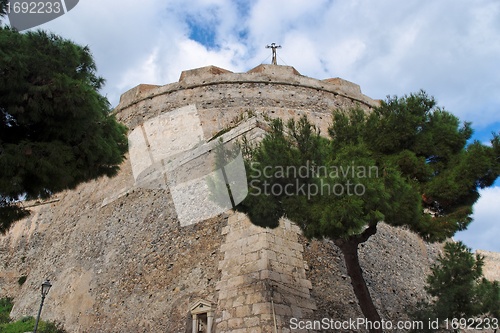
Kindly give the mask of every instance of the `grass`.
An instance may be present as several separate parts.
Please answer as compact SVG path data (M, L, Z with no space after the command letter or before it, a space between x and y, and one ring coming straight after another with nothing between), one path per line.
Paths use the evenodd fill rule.
M25 317L21 319L14 322L11 321L9 316L13 306L12 299L8 298L0 298L0 332L5 333L17 333L32 332L34 328L35 323L35 319L32 317ZM37 333L66 333L66 331L59 325L53 322L46 322L41 320L39 323Z

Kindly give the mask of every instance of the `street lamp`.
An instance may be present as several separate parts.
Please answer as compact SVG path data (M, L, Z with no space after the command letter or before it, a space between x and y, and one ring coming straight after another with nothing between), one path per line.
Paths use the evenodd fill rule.
M52 285L50 282L51 281L47 279L46 281L42 283L41 288L41 293L42 297L36 321L33 333L36 333L41 313L45 298L49 291Z

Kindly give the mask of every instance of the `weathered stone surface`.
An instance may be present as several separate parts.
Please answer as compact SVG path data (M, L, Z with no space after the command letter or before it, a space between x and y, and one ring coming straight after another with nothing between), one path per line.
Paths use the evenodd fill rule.
M500 253L492 252L491 251L477 250L476 253L484 257L485 263L483 269L484 274L487 279L500 281Z
M354 84L340 79L322 81L302 76L292 67L283 66L261 65L247 73L233 73L226 71L212 71L213 67L204 68L183 72L181 81L156 88L146 89L141 85L123 94L115 111L119 119L132 129L163 113L189 105L196 105L203 127L206 140L225 128L234 126L244 115L249 113L258 117L281 118L286 120L306 114L325 134L333 109L350 107L358 105L367 110L379 103L364 95L357 89L353 89Z
M16 318L28 315L35 315L39 304L39 284L48 277L54 283L44 306L43 318L62 322L70 332L120 332L125 326L128 332L150 332L155 331L178 332L185 330L189 304L197 298L212 299L215 294L215 285L218 280L219 247L222 240L221 230L227 224L224 216L180 229L168 192L136 189L107 205L101 208L102 200L111 195L116 187L132 180L130 165L125 162L119 175L112 179L102 178L61 194L57 203L35 207L31 217L17 223L6 235L0 238L0 255L3 265L0 274L1 296L14 297L15 305L11 315ZM20 287L16 280L23 275L27 276L26 283Z
M192 319L189 310L195 301L202 299L215 306L214 328L219 332L274 332L275 325L281 333L290 332L290 318L317 320L325 318L344 320L362 317L340 252L330 240L308 240L301 236L298 227L288 220L282 220L278 228L271 230L252 225L244 215L229 211L191 225L181 225L168 187L137 188L136 176L147 169L148 161L132 166L130 160L125 160L117 177L99 179L62 193L48 202L31 207L32 215L16 224L0 238L0 297L13 297L15 305L11 314L13 318L36 314L39 304L39 284L49 277L54 284L45 302L43 318L62 322L69 332L191 332ZM331 117L330 110L358 105L368 111L378 103L361 94L359 86L340 79L317 80L301 76L293 67L261 65L247 73L237 74L213 66L184 72L179 82L163 86L141 85L123 94L116 114L132 131L132 155L149 149L152 156L169 156L197 146L196 141L208 141L223 132L232 139L244 134L251 140L262 138L268 119L278 117L289 119L306 115L325 133ZM383 318L390 320L405 320L412 305L426 296L423 288L425 279L441 250L440 244L429 245L410 232L381 224L377 234L360 247L360 259L370 291ZM192 124L169 122L169 113L185 110L196 116L203 131L190 130ZM498 277L498 254L483 253L487 260L484 272L490 277ZM192 202L202 207L208 198L193 196ZM27 276L24 285L19 285L18 278ZM145 136L142 128L149 128L149 136ZM163 121L147 125L155 118Z
M315 309L315 302L310 296L311 283L307 280L303 264L302 252L303 248L298 242L300 231L298 227L285 220L281 221L280 226L275 229L263 228L253 225L244 214L236 213L228 217L228 224L223 231L226 235L225 243L220 247L224 258L218 265L221 272L221 278L216 287L220 291L218 307L219 315L223 319L218 322L217 328L227 327L232 330L245 328L250 331L255 328L280 322L279 329L285 328L292 315L306 313L311 309ZM295 249L301 250L293 255L280 255L278 259L276 254L272 249L276 247L277 240L281 240L281 245L285 243L285 237L289 240L279 248L285 253L290 253ZM224 319L224 312L233 314Z
M382 319L395 321L402 320L409 320L407 311L419 301L427 298L424 288L426 278L430 271L430 267L442 251L442 244L427 244L415 234L403 229L391 227L385 224L379 224L378 232L359 248L360 263L363 269L364 276L375 304L381 315ZM313 319L331 318L340 321L363 317L352 289L341 252L331 241L327 240L320 241L301 239L305 247L304 256L308 266L306 274L312 285L311 293L316 302L318 308L313 314ZM361 331L347 331L348 332L365 332Z

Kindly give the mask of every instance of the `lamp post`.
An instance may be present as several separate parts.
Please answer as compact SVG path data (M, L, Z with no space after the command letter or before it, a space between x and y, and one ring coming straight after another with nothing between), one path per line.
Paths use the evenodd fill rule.
M39 321L41 313L45 298L49 291L52 285L50 282L51 281L47 279L46 281L42 283L41 288L41 293L42 297L41 301L40 306L35 324L34 330L33 333L36 333L37 331Z

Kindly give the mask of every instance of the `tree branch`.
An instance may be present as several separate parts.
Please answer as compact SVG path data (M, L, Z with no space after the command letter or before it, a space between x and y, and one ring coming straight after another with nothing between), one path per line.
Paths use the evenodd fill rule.
M366 242L372 235L376 234L377 230L377 226L378 222L375 223L368 226L362 233L358 235L354 235L350 236L346 239L341 238L333 239L334 243L339 247L343 247L346 243L354 244L358 245L358 244Z
M372 224L367 228L359 235L354 236L354 238L358 244L366 242L372 235L376 234L377 230L377 226L378 222L375 222L377 223Z

